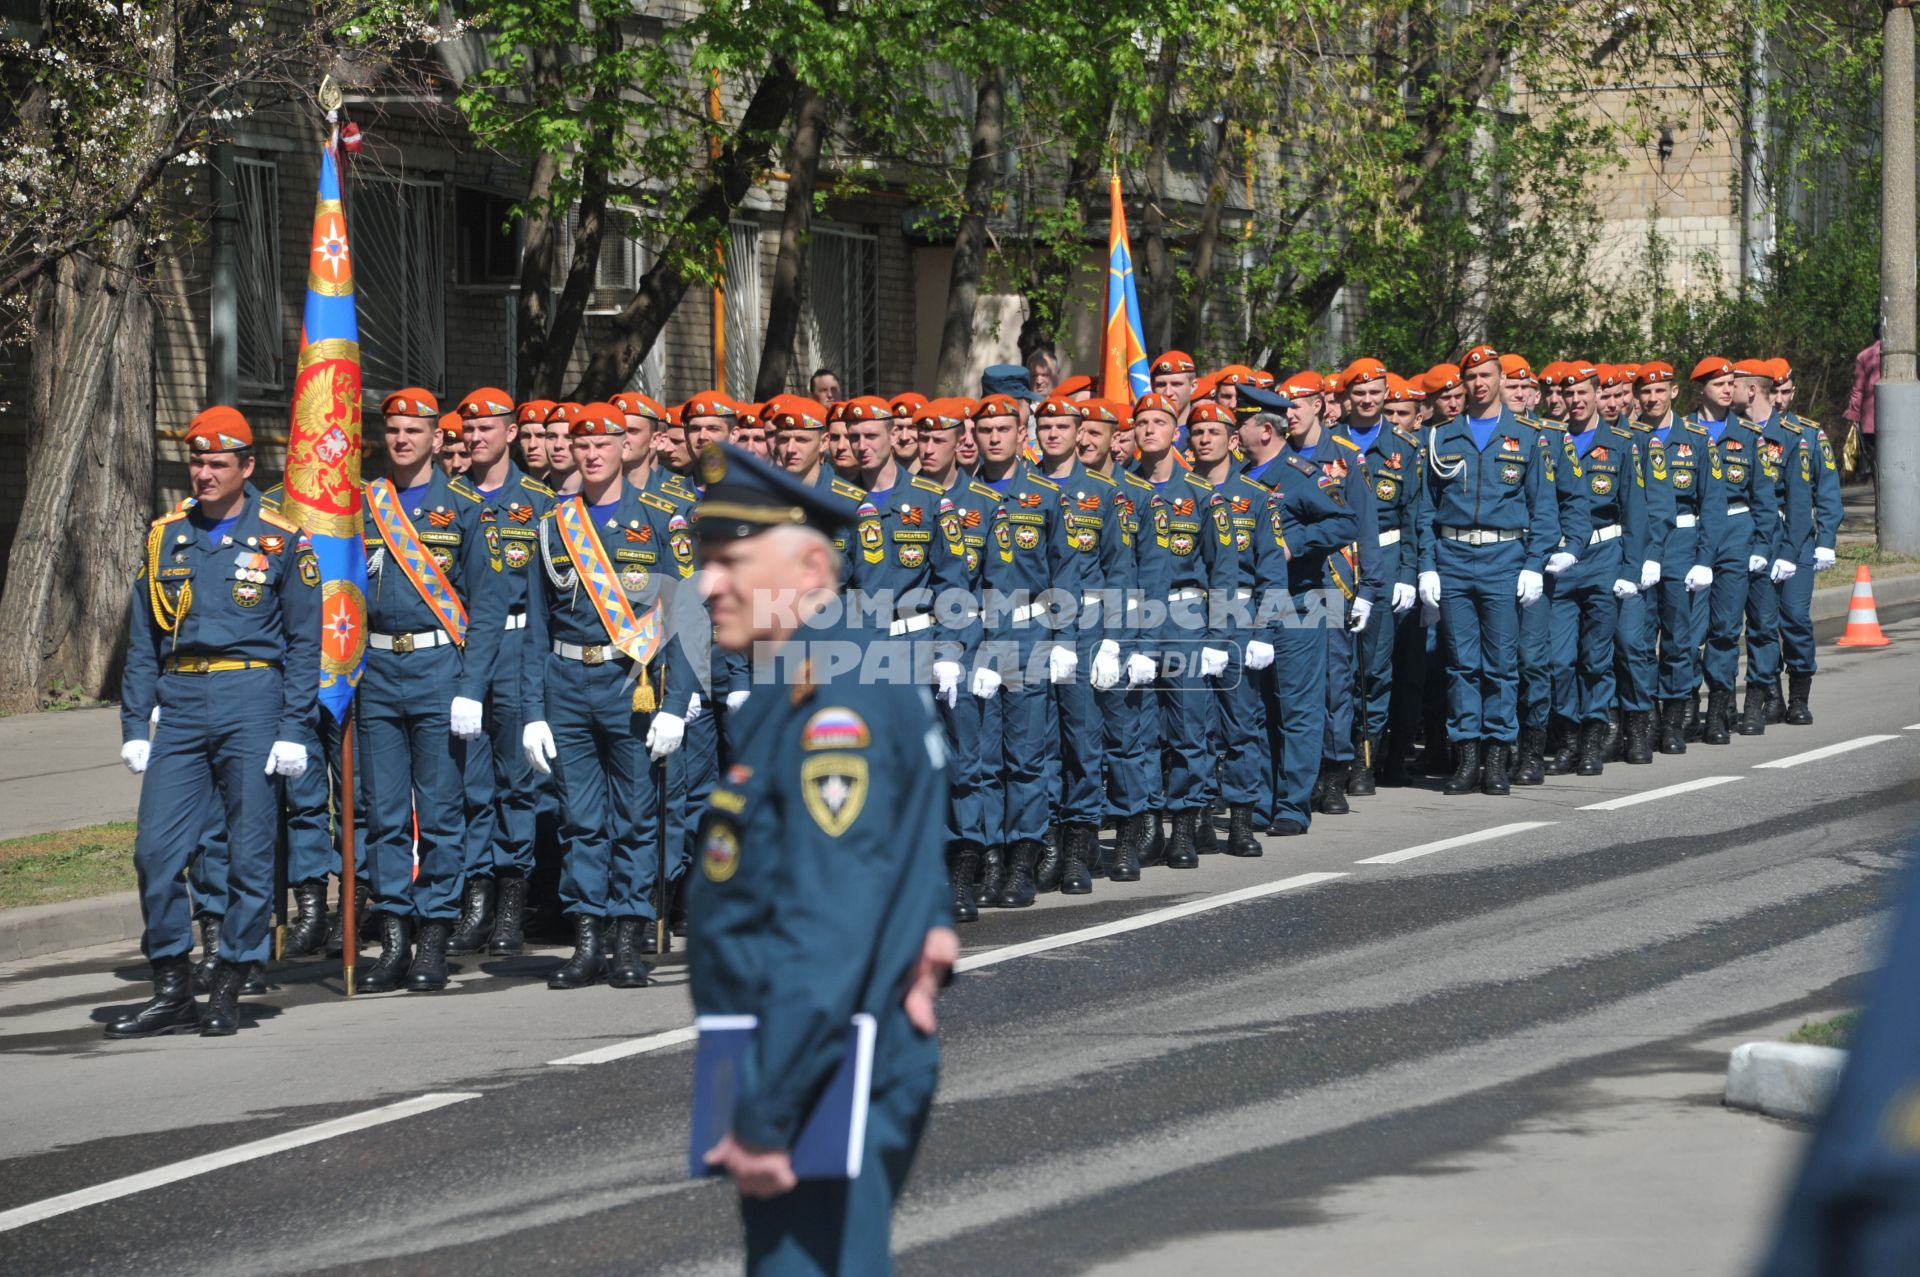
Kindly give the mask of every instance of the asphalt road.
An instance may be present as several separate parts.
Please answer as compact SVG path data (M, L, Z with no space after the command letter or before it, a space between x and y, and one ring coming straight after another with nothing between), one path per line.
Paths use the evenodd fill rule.
M1897 645L1879 652L1823 652L1812 728L1771 727L1765 736L1496 799L1391 790L1250 862L1209 857L1195 873L1150 870L1144 883L985 918L965 931L965 968L941 1004L946 1060L940 1096L895 1236L902 1271L1031 1274L1214 1268L1202 1247L1233 1237L1283 1256L1290 1232L1325 1224L1339 1195L1476 1154L1542 1122L1566 1121L1571 1092L1592 1081L1711 1068L1729 1036L1845 1005L1873 960L1888 885L1920 816L1918 620L1890 626ZM0 1126L0 1270L152 1273L728 1271L739 1263L732 1200L724 1185L683 1182L690 1054L680 1036L691 1017L675 961L651 990L552 993L537 981L559 954L466 964L449 995L340 999L337 971L315 961L284 968L237 1039L106 1043L98 1024L144 995L144 966L123 947L0 967L0 1056L9 1116ZM16 1212L99 1187L99 1200L24 1224ZM233 1149L288 1133L311 1141L235 1162ZM1733 1229L1759 1229L1766 1203L1747 1202ZM317 1125L345 1117L380 1123L337 1135Z

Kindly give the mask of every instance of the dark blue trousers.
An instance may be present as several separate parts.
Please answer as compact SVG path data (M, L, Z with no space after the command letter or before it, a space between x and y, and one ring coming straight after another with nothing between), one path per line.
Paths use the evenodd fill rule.
M523 650L527 632L523 629L504 633L487 702L485 743L475 742L468 747L466 786L468 828L465 874L491 876L506 873L523 877L533 869L538 774L528 762L521 742L526 719L522 687Z
M375 911L401 917L449 921L458 917L460 885L467 861L465 791L467 744L449 733L449 711L463 654L456 647L442 646L405 653L371 650L356 699L358 722L358 777L367 819L366 855ZM418 867L415 856L415 819L418 824Z
M653 894L658 877L661 795L644 739L653 716L632 710L633 687L628 678L630 663L621 659L594 666L547 655L548 719L556 744L555 773L560 782L564 858L559 890L564 912L602 918L655 918Z
M1254 673L1262 696L1271 763L1270 801L1256 807L1256 817L1268 820L1289 819L1307 828L1311 824L1310 798L1321 767L1327 701L1323 690L1327 679L1326 657L1329 647L1323 626L1294 625L1280 627L1273 638L1276 654L1272 668Z
M1455 742L1480 740L1511 744L1517 739L1518 651L1522 612L1516 596L1518 574L1526 564L1523 542L1517 539L1478 546L1443 538L1438 543L1438 569L1442 582L1443 634L1446 642L1449 710L1448 735Z

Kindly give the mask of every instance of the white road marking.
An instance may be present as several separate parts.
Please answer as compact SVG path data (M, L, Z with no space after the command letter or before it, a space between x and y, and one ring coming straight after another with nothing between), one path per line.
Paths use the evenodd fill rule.
M1512 823L1436 841L1357 861L1356 864L1395 864L1437 852L1546 827L1556 823L1552 821L1529 821Z
M1907 731L1920 731L1920 723L1909 725L1902 730Z
M1576 809L1586 811L1607 811L1616 810L1663 798L1734 782L1743 778L1736 776L1711 776L1584 806Z
M56 1196L0 1213L0 1232L8 1231L66 1213L239 1164L478 1098L480 1093L430 1093L354 1115L313 1125Z
M1303 874L1269 883L1241 889L1151 911L1132 917L999 948L961 958L954 966L956 974L1035 954L1134 931L1236 904L1347 876L1340 872L1317 872Z
M548 1061L549 1066L594 1065L643 1054L694 1041L698 1035L692 1026L654 1034Z
M1782 769L1820 760L1872 745L1902 738L1892 734L1875 734L1844 741L1788 757L1754 765L1758 769Z

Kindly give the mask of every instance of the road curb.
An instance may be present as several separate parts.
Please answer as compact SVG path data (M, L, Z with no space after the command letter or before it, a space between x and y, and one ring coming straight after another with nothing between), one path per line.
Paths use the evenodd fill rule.
M131 891L58 904L0 910L0 961L11 961L115 941L140 938L143 928L138 892Z
M1920 573L1894 575L1873 582L1876 607L1883 608L1920 601ZM1850 578L1845 584L1819 588L1812 593L1811 619L1816 622L1845 618L1848 614L1853 590L1853 584Z
M1810 1121L1822 1116L1837 1084L1846 1059L1846 1052L1835 1048L1777 1042L1753 1042L1740 1045L1731 1052L1723 1101L1727 1107L1759 1112L1770 1116Z

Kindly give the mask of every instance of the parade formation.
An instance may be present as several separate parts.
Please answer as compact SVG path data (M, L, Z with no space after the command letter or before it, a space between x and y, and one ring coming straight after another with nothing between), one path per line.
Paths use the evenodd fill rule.
M543 920L573 941L549 987L646 987L652 957L685 932L689 882L726 883L759 823L740 809L770 759L743 759L739 731L757 698L791 698L808 682L905 683L925 690L941 728L948 889L953 920L1198 868L1206 855L1262 856L1262 836L1300 836L1388 787L1438 778L1444 793L1494 795L1812 721L1814 574L1832 565L1842 510L1833 448L1818 424L1793 413L1793 370L1781 359L1699 358L1684 379L1670 363L1529 362L1484 345L1411 376L1364 357L1333 373L1200 368L1180 350L1150 361L1151 390L1130 403L1097 398L1085 376L1054 384L1052 359L988 368L978 398L837 397L838 379L823 370L803 394L747 405L708 390L671 409L638 392L591 404L524 402L482 387L453 407L412 386L382 400L384 476L364 485L366 666L349 719L360 759L350 817L339 773L341 729L316 707L312 678L330 638L313 545L257 476L249 424L229 407L201 412L186 435L193 498L154 522L132 596L122 758L145 782L136 848L155 996L107 1028L108 1037L231 1032L269 954L276 838L284 837L292 899L283 953L342 952L340 823L356 825L356 920L375 956L355 976L360 992L446 988L449 954L515 955ZM701 571L708 526L749 517L725 489L725 445L762 458L853 514L831 530L841 588L832 631L856 653L831 673L713 640L722 618ZM898 728L826 709L800 721L792 808L829 837L910 792L927 757L869 750Z

